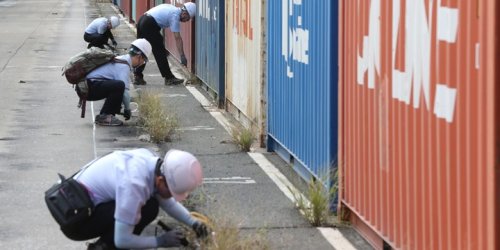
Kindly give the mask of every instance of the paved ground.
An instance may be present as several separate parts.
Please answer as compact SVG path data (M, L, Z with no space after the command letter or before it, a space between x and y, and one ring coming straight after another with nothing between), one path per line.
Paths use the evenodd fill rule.
M170 148L187 150L196 155L203 164L206 181L202 188L187 205L191 208L212 216L222 217L237 224L248 235L264 228L272 249L371 249L351 228L330 229L334 238L325 238L320 230L309 225L282 190L254 159L261 154L249 154L239 151L237 145L231 143L232 137L214 116L232 120L205 98L203 90L196 86L164 86L154 61L147 66L145 73L149 84L143 88L161 93L164 104L177 114L181 127L170 143L158 145L140 141L141 132L135 125L134 117L126 126L117 128L95 127L92 120L103 102L87 103L86 119L79 118L80 110L76 109L77 97L74 91L60 74L60 70L69 57L84 49L83 30L91 20L101 15L112 15L115 10L108 4L97 4L88 0L0 0L0 19L3 24L0 34L3 39L0 47L0 88L0 178L0 249L85 249L85 243L71 241L64 237L47 211L43 199L43 193L56 179L56 173L70 175L86 162L111 150L147 147L162 155ZM263 153L264 158L273 162L266 167L276 167L298 187L304 186L286 164L273 154ZM134 37L133 29L122 23L114 33L120 50L124 52ZM174 63L172 68L182 77L179 66ZM146 233L153 233L155 228L149 227ZM234 177L245 177L244 181Z

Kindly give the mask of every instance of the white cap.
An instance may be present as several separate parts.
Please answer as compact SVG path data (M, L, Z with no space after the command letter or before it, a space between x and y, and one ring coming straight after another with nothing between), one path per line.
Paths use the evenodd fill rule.
M112 28L115 28L120 25L120 23L119 18L115 16L111 16L110 19L111 24Z
M191 18L195 16L196 14L196 7L195 3L189 2L188 2L184 4L184 6L189 14Z
M161 169L162 174L164 175L170 192L176 201L180 201L185 200L189 193L202 184L203 180L202 168L200 162L191 154L184 151L172 149L166 153Z
M139 49L147 59L150 55L152 50L151 44L145 39L143 38L139 38L141 39L137 39L132 42L131 45L133 45Z

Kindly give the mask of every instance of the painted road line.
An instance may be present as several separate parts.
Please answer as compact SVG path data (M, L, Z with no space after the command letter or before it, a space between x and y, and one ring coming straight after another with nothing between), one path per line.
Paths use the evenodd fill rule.
M210 130L214 130L215 128L207 126L194 126L190 127L185 127L179 128L176 130L183 131L196 131L205 130L203 131Z
M195 99L199 101L201 105L205 107L206 106L212 106L211 102L202 94L194 87L190 86L186 86L186 87L195 98Z
M91 101L90 104L91 113L92 113L91 117L93 125L92 139L93 145L94 155L94 159L98 158L97 157L97 153L96 138L96 130L95 117L93 101ZM86 28L88 24L87 21L87 9L88 8L84 7L84 18L83 18L85 21L85 26ZM79 108L85 108L83 106Z
M331 245L335 247L335 249L350 250L356 250L357 248L350 243L343 235L339 230L332 228L319 227L316 229L318 229Z
M214 184L212 183L221 184L219 183L226 184L256 184L256 181L252 179L249 177L222 177L220 178L204 178L203 181L204 184Z
M297 202L294 196L300 196L303 201L307 204L310 204L307 198L301 194L301 192L297 190L279 170L266 158L265 158L263 154L259 153L253 153L249 152L248 154L258 165L276 184L281 191L295 204Z
M211 102L202 94L194 87L190 86L186 86L187 89L193 96L205 109L207 111L218 121L229 134L232 134L233 128L232 130L232 126L220 111L213 111L213 106Z

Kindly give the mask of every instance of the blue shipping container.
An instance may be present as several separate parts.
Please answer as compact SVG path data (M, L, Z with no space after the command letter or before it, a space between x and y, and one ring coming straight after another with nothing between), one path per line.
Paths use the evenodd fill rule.
M198 15L195 19L195 73L204 84L217 94L217 100L220 108L223 104L225 99L224 72L224 61L225 55L224 50L225 46L224 29L225 14L224 0L197 0Z
M338 0L299 1L279 0L267 2L268 6L268 68L267 75L268 97L268 151L276 151L279 155L292 164L294 168L306 181L310 181L313 177L325 182L326 187L332 185L331 173L337 169L338 129L337 104L338 68ZM336 202L332 208L336 210Z

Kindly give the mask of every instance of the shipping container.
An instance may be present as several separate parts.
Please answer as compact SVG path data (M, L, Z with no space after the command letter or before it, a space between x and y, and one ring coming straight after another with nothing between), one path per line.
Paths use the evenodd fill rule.
M148 0L134 0L133 9L133 14L134 12L133 19L135 23L137 23L142 15L151 8L152 8L152 1L154 4L154 1Z
M232 114L247 128L251 129L260 140L260 144L264 144L265 126L265 109L266 105L265 94L265 18L265 4L263 0L236 0L225 2L225 65L225 80L226 110Z
M319 1L283 1L268 1L268 41L267 46L268 68L267 79L268 95L267 132L268 140L267 147L269 151L275 151L286 160L292 164L294 168L306 181L310 181L314 178L323 181L327 187L331 185L330 176L336 169L336 165L338 134L337 100L338 58L338 1L325 0Z
M125 17L131 20L132 6L132 0L120 0L119 5L120 9Z
M131 0L131 15L130 20L129 18L130 23L136 23L138 21L136 13L137 7L137 0ZM146 3L146 1L144 0L141 1L144 3ZM140 0L138 1L141 2Z
M194 42L195 22L193 18L190 21L182 23L182 21L180 26L181 28L180 34L182 38L183 42L183 49L188 62L187 68L192 72L194 72L194 65L193 67L194 59L194 49L195 40ZM180 61L180 57L175 41L174 34L168 29L164 29L166 48L173 57ZM178 7L182 7L183 3L188 2L194 2L196 1L170 0L164 0L164 3L173 5ZM197 14L198 12L198 5L197 7Z
M198 15L195 19L195 49L196 47L194 65L195 63L195 73L200 80L208 87L208 92L212 94L220 107L223 107L225 98L224 70L225 48L224 24L225 18L225 9L224 0L197 0Z
M500 93L498 81L498 32L499 4L495 0L475 1L450 0L446 1L414 0L410 1L392 0L388 1L373 0L369 1L340 1L340 30L339 109L340 119L339 130L340 194L341 206L346 209L353 225L377 250L389 247L397 249L499 249L500 223L499 175L500 171L499 105Z

